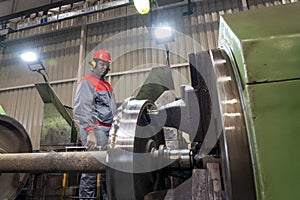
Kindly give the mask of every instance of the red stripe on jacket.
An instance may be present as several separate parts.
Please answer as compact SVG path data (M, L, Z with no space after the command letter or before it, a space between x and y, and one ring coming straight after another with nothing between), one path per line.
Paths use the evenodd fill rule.
M111 93L113 90L111 86L106 80L102 80L98 78L92 74L88 74L87 76L83 77L80 81L80 82L84 80L88 80L92 85L94 89L96 92L102 90L108 91L107 90L107 89L108 88ZM104 84L108 87L107 88L106 87L102 84Z

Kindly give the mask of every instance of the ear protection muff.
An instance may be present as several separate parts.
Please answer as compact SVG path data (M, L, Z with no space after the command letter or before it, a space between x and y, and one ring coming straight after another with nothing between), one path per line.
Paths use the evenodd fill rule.
M91 60L89 64L94 68L96 68L97 63L95 62L97 61L93 60L92 61Z

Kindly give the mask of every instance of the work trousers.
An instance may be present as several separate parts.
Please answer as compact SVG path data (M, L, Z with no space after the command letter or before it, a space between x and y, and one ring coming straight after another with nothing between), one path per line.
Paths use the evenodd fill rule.
M79 197L83 197L83 200L87 198L92 198L96 196L96 192L97 174L91 173L83 173L81 175L79 189ZM102 126L96 125L94 127L94 132L97 139L97 146L101 146L101 149L107 149L108 137L109 132L110 128ZM106 193L105 177L105 173L101 173L101 175L100 182L101 182L100 186L101 200L105 200L108 199ZM83 147L86 144L87 140L87 134L84 129L80 129L80 136L82 143Z

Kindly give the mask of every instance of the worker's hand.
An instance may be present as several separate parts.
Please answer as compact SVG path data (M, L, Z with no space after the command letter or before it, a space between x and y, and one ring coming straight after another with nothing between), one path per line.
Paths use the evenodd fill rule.
M95 149L97 146L97 140L95 135L94 130L90 130L87 134L87 140L86 145L85 145L88 151Z

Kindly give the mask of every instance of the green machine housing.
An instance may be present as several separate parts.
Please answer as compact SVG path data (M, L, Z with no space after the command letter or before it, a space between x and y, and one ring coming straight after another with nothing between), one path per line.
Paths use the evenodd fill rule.
M300 199L300 159L300 47L300 2L259 9L222 16L220 20L219 43L219 47L227 49L228 53L232 55L233 59L236 64L239 75L245 107L245 113L250 151L252 160L256 192L256 198L262 200L279 200L286 199L293 200Z

